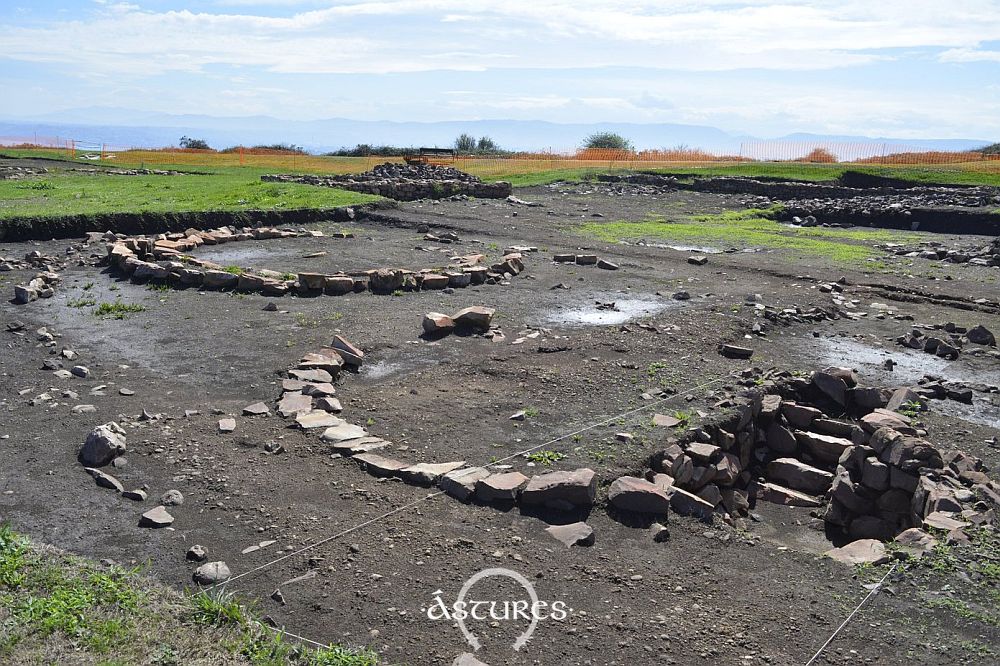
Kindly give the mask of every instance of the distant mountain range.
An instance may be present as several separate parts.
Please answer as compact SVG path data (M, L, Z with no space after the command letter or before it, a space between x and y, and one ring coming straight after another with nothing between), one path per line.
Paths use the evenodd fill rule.
M369 121L336 118L310 121L289 121L266 116L228 117L152 113L114 107L90 107L40 115L30 119L0 120L0 139L43 137L73 138L77 141L121 147L159 147L176 145L182 135L204 139L213 147L283 143L299 145L312 152L322 152L360 144L406 146L450 146L459 134L467 133L477 137L488 136L504 149L569 151L578 147L594 132L615 132L629 138L638 149L665 148L684 145L718 154L738 154L742 150L759 159L790 158L796 155L767 154L777 149L772 144L785 143L784 150L797 150L796 144L826 143L847 146L851 144L884 145L890 152L898 148L951 151L979 148L991 142L977 139L903 139L882 137L842 136L797 133L768 139L729 133L714 127L663 123L555 123L540 121L496 120L417 122Z

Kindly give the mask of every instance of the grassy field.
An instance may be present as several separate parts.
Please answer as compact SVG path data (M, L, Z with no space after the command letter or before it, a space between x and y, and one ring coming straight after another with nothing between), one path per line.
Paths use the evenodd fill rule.
M588 222L579 226L579 230L585 235L609 242L633 241L638 240L714 247L722 250L734 247L742 249L753 248L786 250L793 255L809 257L825 257L837 263L852 264L873 258L877 254L869 245L876 242L899 241L902 234L889 230L867 229L851 229L793 228L773 222L775 209L749 209L744 211L732 211L717 215L694 216L680 221L669 221L661 216L653 216L637 221Z
M107 567L36 544L0 525L0 663L39 664L85 663L112 666L131 664L157 664L161 666L192 664L273 666L377 666L379 656L367 650L350 650L342 647L306 648L288 641L281 634L262 625L252 611L230 595L213 593L183 594L161 586L129 570Z
M812 181L832 181L848 169L923 183L1000 185L1000 161L898 166L772 162L715 163L709 162L662 162L577 160L553 155L552 159L461 158L454 163L456 167L487 180L507 180L518 186L546 184L560 180L582 180L599 173L638 171L693 175L730 175L787 178ZM400 158L363 157L359 158L306 155L247 155L242 166L237 153L195 153L148 151L132 151L117 154L114 160L98 162L77 159L75 163L89 166L138 167L233 175L242 174L251 179L265 173L315 173L342 174L362 172L384 161L401 162ZM42 157L65 160L69 153L60 150L0 148L0 156L21 157Z
M290 210L304 208L331 208L377 201L378 197L330 188L290 183L265 183L250 175L238 174L146 176L79 175L68 172L54 172L38 179L0 181L0 220L16 217L54 217L68 215L128 212L182 212L272 210Z

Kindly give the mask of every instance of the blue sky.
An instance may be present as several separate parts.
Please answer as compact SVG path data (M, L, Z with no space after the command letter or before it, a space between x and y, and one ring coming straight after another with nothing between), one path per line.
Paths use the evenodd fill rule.
M562 122L667 122L712 125L729 131L774 136L797 131L878 136L1000 139L1000 0L847 0L839 3L816 0L599 0L498 0L490 3L453 0L149 0L115 1L5 0L0 8L0 87L6 92L0 116L22 118L78 107L112 106L175 114L192 113L225 116L264 115L301 120L335 117L381 120L529 119Z

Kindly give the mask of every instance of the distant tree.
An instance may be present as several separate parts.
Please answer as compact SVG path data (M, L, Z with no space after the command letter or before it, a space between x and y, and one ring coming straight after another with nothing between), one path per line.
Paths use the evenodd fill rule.
M294 153L299 154L307 154L304 148L293 144L279 143L274 144L258 145L253 146L252 149L277 151Z
M587 138L584 147L587 149L599 149L629 151L633 151L633 144L626 138L618 134L610 132L600 132L591 135Z
M489 136L483 136L477 141L476 152L483 153L496 153L501 152L500 148Z
M838 160L830 151L823 148L817 148L795 161L814 163L834 163Z
M1000 142L996 143L993 143L978 150L978 152L988 155L993 155L1000 154Z
M459 153L464 153L466 154L475 152L477 146L477 142L475 137L466 133L462 133L454 142L454 149Z
M179 143L180 147L186 149L210 150L211 149L209 145L205 140L201 139L192 138L185 135L180 138Z

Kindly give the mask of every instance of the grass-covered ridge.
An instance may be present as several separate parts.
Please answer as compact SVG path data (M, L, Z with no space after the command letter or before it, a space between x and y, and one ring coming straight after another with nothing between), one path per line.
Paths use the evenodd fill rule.
M253 175L232 174L155 176L126 176L53 172L36 179L24 180L0 180L0 220L29 217L36 218L117 213L173 213L219 211L277 211L303 209L323 209L374 202L380 197L331 188L292 183L263 182Z
M38 664L91 663L112 666L131 664L157 664L161 666L189 664L213 664L271 666L377 666L380 658L370 650L353 650L341 647L306 648L285 639L281 634L260 624L252 610L231 595L214 593L182 594L143 578L137 571L105 566L36 544L0 525L0 663Z
M732 247L743 249L751 248L784 250L794 255L826 257L838 263L850 263L867 260L877 253L870 247L871 243L898 240L900 236L897 232L876 229L868 230L853 229L795 228L777 223L773 219L780 207L766 209L750 209L739 211L729 211L716 215L697 215L678 221L668 220L661 216L651 216L639 221L620 220L607 222L599 221L586 222L578 228L583 234L608 242L645 240L666 243L709 245L724 250Z

